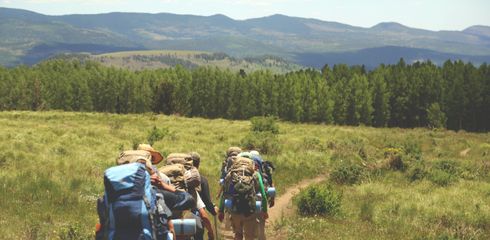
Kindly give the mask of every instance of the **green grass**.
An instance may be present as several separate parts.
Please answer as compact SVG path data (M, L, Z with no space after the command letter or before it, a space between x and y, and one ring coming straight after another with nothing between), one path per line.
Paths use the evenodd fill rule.
M237 72L243 69L246 73L267 69L275 73L285 73L302 69L303 67L287 61L273 57L251 58L241 59L243 58L236 58L220 53L215 53L203 51L179 50L148 50L144 51L133 51L115 52L97 55L88 55L91 60L98 61L107 66L126 68L133 70L153 69L174 67L178 64L188 68L194 68L200 66L204 66L217 67L221 69L228 69Z
M295 124L280 122L278 138L280 153L264 156L278 167L274 177L279 194L289 186L303 179L327 172L347 162L363 166L364 176L354 185L335 185L343 194L339 217L312 218L292 218L284 221L269 230L284 233L291 239L322 239L325 235L338 239L442 239L446 236L464 239L484 239L490 236L490 206L488 202L490 195L490 133L478 134L462 132L395 129L379 129L364 127L347 127L307 124ZM218 172L226 149L232 145L238 145L250 130L250 121L211 120L149 114L131 115L60 112L0 112L0 230L0 239L62 239L70 232L78 238L83 239L92 235L96 221L95 200L103 192L103 170L115 164L115 158L122 149L130 149L135 142L144 142L153 126L170 130L163 139L155 143L154 147L164 153L198 151L202 156L201 173L209 177L213 196L217 190ZM434 166L447 166L435 163L444 160L457 161L458 171L453 182L446 186L440 186L427 177L412 182L407 176L408 171L396 171L382 168L387 147L399 147L405 150L404 160L409 168L415 160L408 157L416 154L418 147L428 171ZM460 155L461 150L472 148L465 156Z

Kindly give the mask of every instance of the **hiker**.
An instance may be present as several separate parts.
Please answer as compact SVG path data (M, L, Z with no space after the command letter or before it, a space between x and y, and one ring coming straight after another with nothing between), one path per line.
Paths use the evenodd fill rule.
M166 203L162 194L157 193L156 188L173 189L163 182L156 174L153 164L158 164L163 158L160 153L154 150L150 145L144 144L139 146L139 150L131 150L122 152L116 160L117 166L107 169L104 174L104 182L105 190L104 197L97 201L97 209L99 216L99 223L96 227L96 239L125 239L129 240L136 239L166 239L171 236L176 237L175 232L170 218L172 214Z
M264 220L268 218L267 209L267 198L265 197L257 202L256 199L257 192L266 197L264 186L261 175L256 171L254 162L249 154L240 153L231 163L225 178L223 188L223 193L221 196L218 218L223 222L225 206L231 213L232 226L235 240L250 240L255 239L257 227L257 213Z
M151 181L152 185L167 191L174 192L176 191L176 189L172 184L171 186L170 181L168 177L164 174L159 172L156 166L158 164L164 159L160 152L156 151L151 145L147 144L139 144L137 148L137 150L141 150L146 151L150 153L152 158L151 161L151 165L149 168L147 164L147 168L151 169L149 170L151 177Z
M217 196L219 202L221 198L223 193L223 188L225 177L228 171L231 166L232 161L235 159L238 154L242 152L242 150L240 147L232 146L227 149L225 153L225 158L223 162L222 161L222 166L220 172L221 176L220 177L220 183L221 187L219 189ZM231 230L231 224L230 215L229 211L225 211L224 214L223 219L225 219L224 224L225 222L225 229L227 230Z
M214 233L211 224L211 222L205 210L209 211L215 217L217 214L215 205L212 203L210 195L209 188L208 180L202 174L200 175L201 181L200 190L197 191L199 196L206 207L198 209L199 210L199 214L205 227L208 232L208 239L214 239ZM197 169L199 169L201 160L200 155L196 152L191 152L190 154L193 160L193 166ZM203 240L204 231L201 231L196 234L195 239L198 240Z
M242 149L239 147L229 147L226 152L225 160L223 162L221 170L221 175L220 180L224 180L225 177L228 171L231 166L232 160L234 157L235 159L237 155L242 152Z
M208 239L214 239L214 233L213 235L211 224L205 210L206 206L202 200L198 192L201 188L201 177L198 170L194 165L192 156L190 154L180 153L170 153L167 158L167 165L160 168L160 171L168 175L172 184L177 188L177 192L184 192L190 194L195 201L191 207L187 209L181 209L175 211L174 218L179 219L194 219L196 232L189 234L189 232L180 234L178 235L180 239L186 239L192 237L197 233L204 232L203 225L208 229ZM191 210L189 211L182 211L184 210Z
M274 203L274 196L269 196L268 191L270 187L272 187L269 183L268 179L268 175L271 176L271 175L270 171L267 171L263 168L267 167L265 163L261 157L259 152L255 150L251 150L253 151L250 151L250 156L253 161L254 159L255 166L258 174L262 176L264 187L267 194L266 198L269 204L269 207L273 207ZM263 216L264 215L259 213L258 215L257 213L257 218L259 222L258 227L258 239L261 240L266 240L265 230L265 226L266 220ZM259 200L265 196L260 195L260 199Z

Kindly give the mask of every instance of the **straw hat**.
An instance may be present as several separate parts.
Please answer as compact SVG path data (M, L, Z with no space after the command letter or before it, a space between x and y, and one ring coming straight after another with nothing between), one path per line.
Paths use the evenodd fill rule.
M159 163L163 160L163 157L160 152L156 151L151 145L147 144L139 144L137 150L144 150L150 152L150 153L152 156L152 164L156 164L155 165Z

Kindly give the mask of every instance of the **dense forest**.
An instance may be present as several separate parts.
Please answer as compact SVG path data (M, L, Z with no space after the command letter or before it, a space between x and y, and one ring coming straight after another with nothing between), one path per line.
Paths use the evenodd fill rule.
M71 111L90 111L120 113L133 113L150 112L212 118L241 119L265 115L276 116L284 120L298 122L313 122L346 125L363 125L379 127L446 127L453 130L490 131L490 67L486 64L476 67L470 63L446 61L441 68L430 62L418 62L407 65L402 58L396 65L381 65L369 72L362 66L333 65L323 67L321 71L310 69L282 74L274 74L269 71L237 72L206 67L189 70L181 66L169 69L134 71L109 67L93 62L54 60L44 62L32 67L0 68L0 110L44 110L57 109Z

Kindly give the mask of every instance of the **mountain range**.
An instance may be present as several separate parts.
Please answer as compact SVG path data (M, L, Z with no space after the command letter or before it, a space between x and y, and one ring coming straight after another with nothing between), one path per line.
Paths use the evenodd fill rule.
M412 28L393 22L381 23L369 28L358 27L340 23L281 15L277 15L245 20L235 20L223 15L201 16L164 13L154 14L138 13L79 14L71 15L51 16L20 9L0 8L0 64L7 66L22 64L33 64L50 56L62 53L74 53L83 52L97 54L119 51L140 50L186 50L216 52L222 52L235 57L253 57L267 55L274 55L305 66L320 67L324 64L346 63L351 64L363 64L369 67L373 67L381 63L389 64L397 61L402 57L408 62L428 59L439 64L448 59L460 59L478 64L490 61L490 26L472 26L462 31L434 31Z

